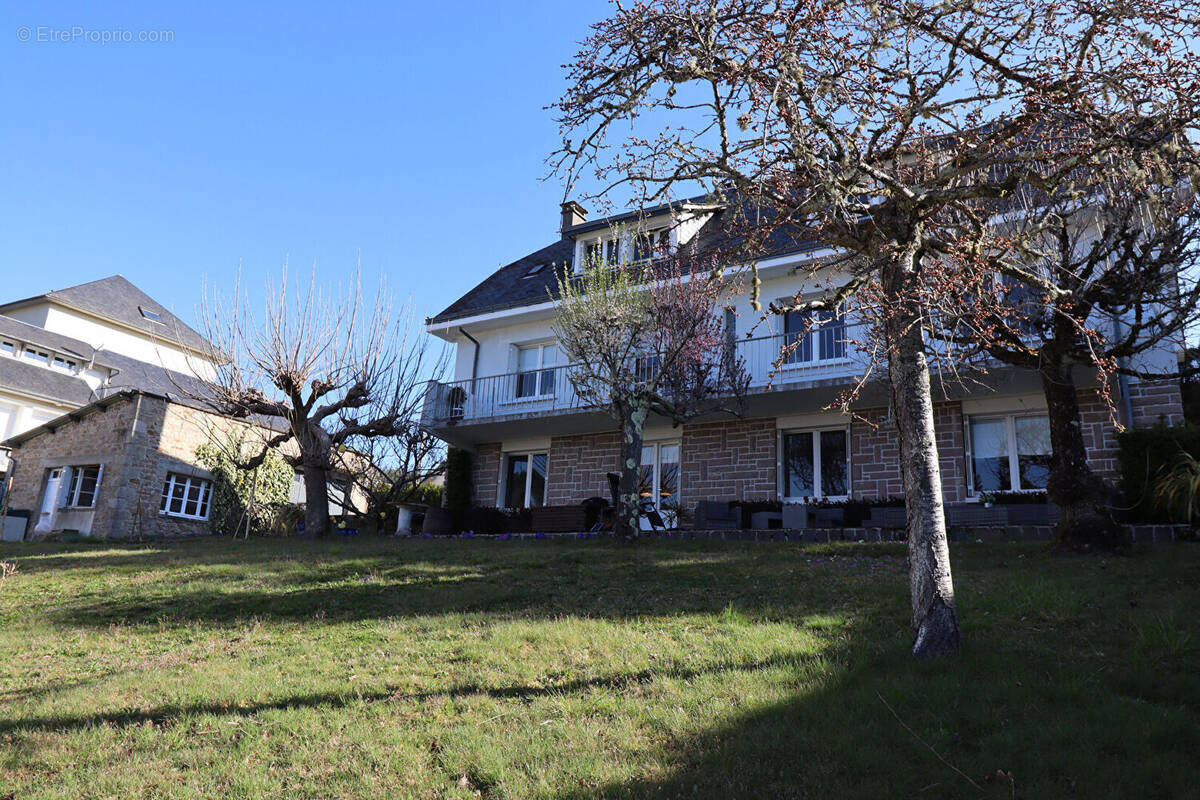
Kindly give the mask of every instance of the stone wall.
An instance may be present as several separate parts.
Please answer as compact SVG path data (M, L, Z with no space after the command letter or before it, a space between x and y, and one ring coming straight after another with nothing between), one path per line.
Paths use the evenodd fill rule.
M619 471L620 453L620 434L615 431L582 435L552 437L549 457L547 495L547 505L572 505L594 496L609 498L607 473Z
M1177 380L1163 380L1161 381L1142 381L1131 384L1129 388L1133 409L1132 427L1148 427L1162 422L1170 426L1182 424L1184 420L1181 386Z
M700 500L711 499L718 500L741 499L751 500L774 499L778 493L777 464L777 432L774 418L701 423L684 426L681 449L681 504L691 510Z
M11 508L28 510L30 514L26 535L31 536L39 517L48 475L51 469L66 466L103 465L103 472L92 512L75 511L58 519L60 526L95 535L106 535L120 506L115 489L123 481L124 455L137 411L136 404L131 402L120 402L65 425L52 433L42 433L14 448L12 458L14 464L12 489L9 499Z
M490 507L496 506L500 472L501 443L479 444L472 456L471 464L472 486L472 501L475 506Z
M17 467L11 499L13 507L31 510L29 534L36 523L49 469L61 466L104 464L104 470L88 525L83 524L85 513L77 511L57 516L56 529L73 529L95 536L115 538L175 536L207 533L208 521L159 515L163 485L169 472L208 478L210 474L196 462L195 450L212 436L226 436L231 430L247 428L246 424L174 403L152 395L138 395L67 424L54 433L43 433L29 440L13 452Z
M851 422L851 485L854 496L864 498L879 498L903 494L900 466L899 441L895 423L889 416L886 408L857 411L859 418ZM934 404L935 426L944 497L948 503L964 500L967 494L966 476L964 419L960 402L952 401Z

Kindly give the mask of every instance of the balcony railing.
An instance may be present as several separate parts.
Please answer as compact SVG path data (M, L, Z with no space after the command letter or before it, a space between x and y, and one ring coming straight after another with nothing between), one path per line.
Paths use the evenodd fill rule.
M430 427L485 421L515 416L542 415L586 408L573 389L569 374L572 364L537 371L505 374L451 382L430 381L427 387L423 412L423 423ZM817 381L846 380L859 373L861 367L853 346L846 340L854 338L854 325L839 330L839 338L827 335L822 342L820 330L810 337L811 347L798 348L784 358L781 353L787 338L782 334L736 341L735 350L750 378L751 392Z

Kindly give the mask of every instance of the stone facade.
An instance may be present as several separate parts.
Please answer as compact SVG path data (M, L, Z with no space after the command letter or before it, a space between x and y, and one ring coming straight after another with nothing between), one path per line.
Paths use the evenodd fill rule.
M1132 383L1129 388L1133 414L1132 427L1148 427L1161 423L1171 426L1182 424L1184 420L1182 393L1178 380L1162 381L1143 381Z
M548 464L547 505L563 505L576 504L590 497L609 497L607 473L618 471L620 458L620 433L614 431L609 432L552 438Z
M500 473L501 447L500 443L479 445L472 458L471 464L472 482L472 500L476 505L486 507L495 507L497 500L497 491Z
M135 393L123 400L94 410L51 433L41 433L15 447L13 457L17 465L10 501L13 508L30 509L29 537L42 507L48 472L55 467L100 464L104 468L92 510L56 511L54 530L70 530L107 538L166 537L207 533L208 521L159 514L164 482L169 472L204 478L212 477L195 459L196 448L215 434L221 436L245 424L146 393Z
M693 508L702 499L733 499L756 500L775 499L778 491L777 445L778 437L774 418L701 423L684 426L681 449L681 504L686 508Z
M688 424L681 429L681 503L689 509L702 499L775 499L778 495L778 457L779 435L774 417ZM591 496L608 496L606 473L619 469L619 433L605 432L551 438L546 504L556 506L576 504ZM860 410L850 424L849 450L852 494L860 499L902 495L898 438L886 408ZM969 498L965 417L962 401L937 402L934 409L945 501L960 502ZM1112 412L1093 389L1080 389L1079 398L1084 436L1092 469L1109 482L1118 480L1117 443ZM1173 382L1133 384L1131 388L1135 425L1182 422L1182 403L1178 385ZM479 445L474 466L477 503L494 506L501 476L501 444Z

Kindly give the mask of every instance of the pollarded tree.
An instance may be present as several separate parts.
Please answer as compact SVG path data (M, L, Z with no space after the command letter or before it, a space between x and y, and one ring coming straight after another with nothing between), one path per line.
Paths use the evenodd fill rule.
M339 451L378 437L419 437L420 405L426 381L439 369L441 361L429 358L424 339L413 335L410 314L395 312L382 284L371 307L365 307L358 276L344 296L326 294L315 283L315 271L307 287L289 287L286 267L279 285L267 287L262 322L257 324L238 283L233 298L208 298L203 314L205 334L214 347L213 360L219 365L210 395L203 398L217 412L239 418L256 418L266 426L258 452L241 466L254 469L274 450L303 475L305 487L305 526L310 535L324 536L329 526L329 474L337 465Z
M1128 536L1113 520L1103 484L1089 467L1078 398L1077 371L1083 369L1098 377L1099 392L1116 414L1112 383L1123 375L1152 381L1178 379L1182 371L1175 352L1183 348L1185 335L1200 319L1200 288L1195 269L1200 258L1200 203L1189 187L1185 168L1197 155L1186 141L1158 152L1143 152L1141 160L1114 165L1108 176L1076 191L1050 196L1027 190L998 210L1004 219L979 240L990 245L985 259L996 271L978 273L975 288L953 294L936 335L1006 364L1036 370L1041 378L1050 424L1051 457L1046 488L1049 499L1061 508L1058 541L1075 549L1116 548L1128 545Z
M721 411L737 413L749 381L745 369L728 344L717 309L724 288L719 280L690 268L685 274L675 256L666 256L657 261L634 264L586 263L577 276L560 275L554 332L570 363L566 373L579 399L586 405L604 408L614 417L620 432L619 503L615 535L624 541L635 538L639 529L640 504L639 479L645 424L654 414L680 424L701 415Z
M618 8L611 18L595 25L570 68L570 86L557 105L565 142L554 162L571 187L584 172L595 172L603 195L632 186L638 203L651 204L703 186L709 193L750 200L742 257L753 261L777 233L825 243L844 255L852 277L825 302L806 306L826 308L853 291L868 311L887 367L899 436L907 519L915 655L954 653L960 642L942 499L926 337L941 300L969 281L963 274L991 267L979 262L980 201L1003 198L1030 184L1048 193L1063 191L1084 175L1193 130L1200 84L1192 45L1197 16L1194 0L1144 0L1138 4L1075 0L913 0L885 4L869 0L652 0ZM1075 125L1070 146L1039 144L1065 117Z

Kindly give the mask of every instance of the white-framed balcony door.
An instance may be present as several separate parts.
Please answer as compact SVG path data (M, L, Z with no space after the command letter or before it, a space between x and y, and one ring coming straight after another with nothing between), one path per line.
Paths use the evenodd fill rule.
M643 446L639 478L639 495L642 501L651 500L668 528L678 527L680 496L680 460L681 444L677 439L666 441L646 443ZM652 527L647 519L642 518L640 524L641 529L649 531Z

